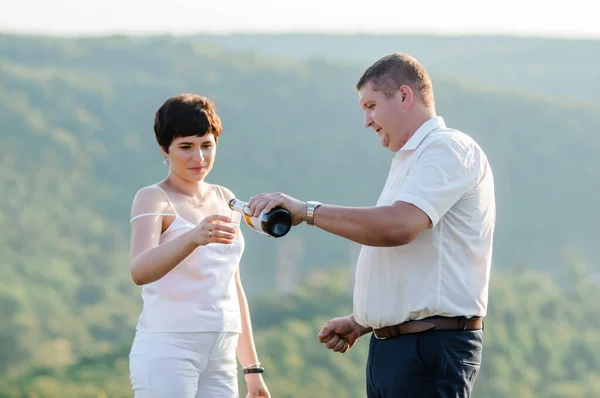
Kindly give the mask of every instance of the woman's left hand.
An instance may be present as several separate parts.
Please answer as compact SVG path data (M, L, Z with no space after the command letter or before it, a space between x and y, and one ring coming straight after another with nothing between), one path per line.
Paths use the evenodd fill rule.
M245 398L271 398L270 393L262 377L262 375L258 374L249 374L244 378L246 378L247 388L248 392Z

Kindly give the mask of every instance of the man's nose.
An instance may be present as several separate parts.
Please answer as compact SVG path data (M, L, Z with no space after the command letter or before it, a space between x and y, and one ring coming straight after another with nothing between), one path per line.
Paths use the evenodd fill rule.
M371 116L370 112L365 112L364 126L366 127L370 127L373 122L373 120Z

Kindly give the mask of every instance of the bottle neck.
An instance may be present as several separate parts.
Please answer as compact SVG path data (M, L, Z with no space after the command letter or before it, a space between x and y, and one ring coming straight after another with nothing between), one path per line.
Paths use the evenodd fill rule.
M230 200L229 205L230 209L238 212L242 214L246 214L247 204L247 203L235 198Z

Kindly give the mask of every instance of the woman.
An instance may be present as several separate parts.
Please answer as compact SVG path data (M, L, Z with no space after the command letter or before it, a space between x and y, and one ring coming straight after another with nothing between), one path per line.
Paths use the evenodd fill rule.
M239 274L239 262L244 249L244 238L227 203L234 196L230 190L204 181L214 164L218 140L222 129L220 120L212 103L202 96L183 94L167 100L156 113L154 123L155 135L169 170L167 177L159 183L139 189L133 200L131 214L130 272L135 283L142 286L143 309L139 318L130 354L130 375L135 397L174 398L229 398L238 397L236 352L243 369L250 397L271 397L262 377L254 344L249 310Z

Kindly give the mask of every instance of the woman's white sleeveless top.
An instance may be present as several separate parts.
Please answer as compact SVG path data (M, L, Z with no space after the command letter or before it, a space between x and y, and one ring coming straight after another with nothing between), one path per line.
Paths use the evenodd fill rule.
M151 332L193 332L210 331L241 332L241 319L235 277L245 245L243 234L238 230L238 238L231 244L212 243L198 247L169 273L157 281L142 286L143 307L137 324L137 330ZM130 220L149 215L172 215L176 217L174 221L161 235L159 243L163 244L192 229L196 226L182 218L177 212L165 191L157 185L152 185L163 192L174 214L158 214L152 213L140 214Z

